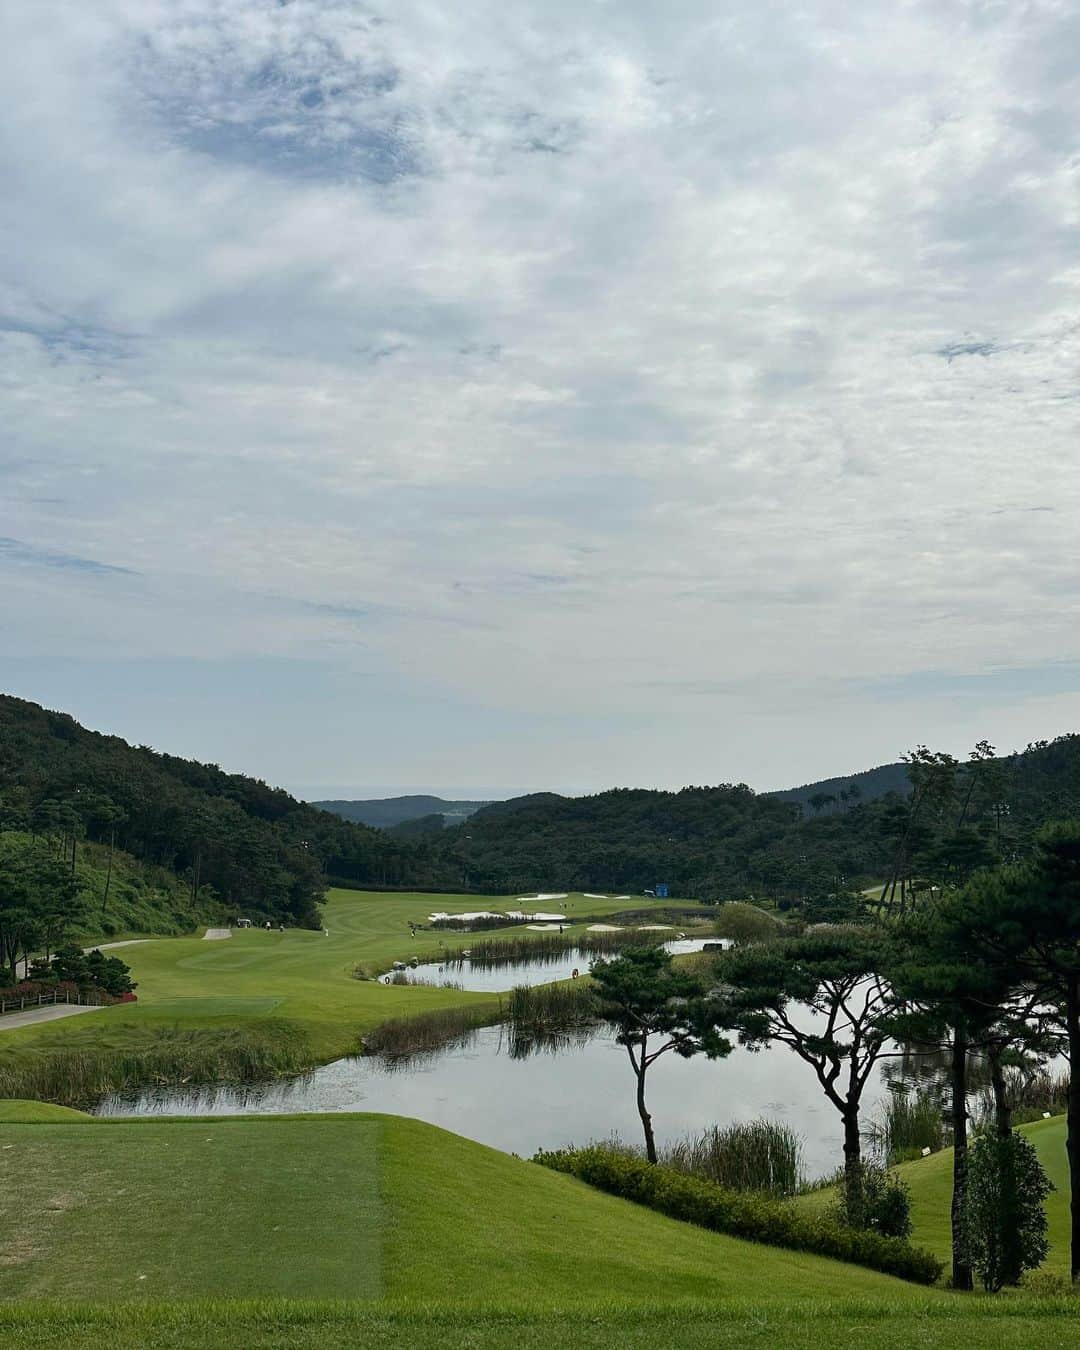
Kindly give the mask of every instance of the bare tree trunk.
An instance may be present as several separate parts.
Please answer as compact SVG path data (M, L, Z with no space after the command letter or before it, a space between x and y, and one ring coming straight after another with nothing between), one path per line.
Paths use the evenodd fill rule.
M1000 1138L1008 1138L1012 1130L1012 1109L1008 1093L1008 1087L1002 1062L1002 1047L999 1041L991 1041L988 1046L988 1056L995 1111L995 1131Z
M636 1103L644 1134L647 1158L652 1165L657 1163L657 1154L651 1116L646 1107L645 1093L647 1042L647 1035L642 1035L640 1039L639 1059L635 1060L632 1046L627 1046L629 1056L635 1071L637 1082Z
M844 1129L844 1178L845 1198L848 1220L853 1226L862 1226L863 1185L858 1105L849 1105L842 1114Z
M951 1208L952 1284L955 1289L970 1291L973 1287L972 1269L966 1257L963 1229L963 1219L966 1197L968 1171L967 1104L967 1058L968 1046L966 1029L961 1023L954 1028L951 1052L951 1076L953 1147L953 1182Z
M111 883L111 876L115 846L116 832L114 825L111 830L109 851L107 861L107 869L102 902L102 914L106 910Z

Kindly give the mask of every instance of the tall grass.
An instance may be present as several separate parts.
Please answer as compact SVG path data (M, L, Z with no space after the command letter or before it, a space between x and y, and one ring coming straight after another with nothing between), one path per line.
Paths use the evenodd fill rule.
M516 1039L526 1039L566 1031L573 1028L592 1025L598 1020L595 994L591 985L578 983L557 983L548 985L515 987L510 994L508 1008L511 1035Z
M946 1124L943 1100L939 1093L893 1087L864 1131L866 1136L886 1161L891 1164L918 1157L926 1147L936 1152L952 1141Z
M1016 1069L1006 1070L1007 1089L1012 1108L1013 1125L1017 1125L1040 1119L1047 1111L1052 1115L1064 1114L1067 1109L1070 1076L1067 1070L1057 1072L1044 1068L1032 1073L1023 1073ZM985 1085L977 1093L973 1107L973 1114L979 1124L992 1120L995 1108L992 1089Z
M310 1066L312 1058L306 1038L283 1024L264 1024L258 1028L217 1028L201 1030L162 1028L133 1037L129 1045L72 1048L35 1046L32 1054L21 1053L0 1058L0 1098L24 1098L84 1107L113 1092L128 1093L152 1085L174 1085L192 1082L250 1082L282 1076Z
M466 1006L434 1010L408 1017L391 1019L381 1024L362 1038L365 1053L379 1056L391 1062L407 1060L415 1056L434 1053L448 1046L466 1041L479 1028L503 1019L505 1015L501 999L498 1005Z
M766 1192L778 1196L795 1194L802 1181L802 1145L800 1137L785 1124L765 1119L712 1127L697 1136L689 1136L661 1150L660 1164L681 1172L711 1181L729 1190Z

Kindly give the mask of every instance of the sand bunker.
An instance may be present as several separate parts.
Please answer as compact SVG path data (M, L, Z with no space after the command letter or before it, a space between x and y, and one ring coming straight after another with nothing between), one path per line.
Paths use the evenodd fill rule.
M438 912L428 915L429 922L452 920L467 921L490 918L502 918L507 917L501 913L488 911L481 911L452 914L445 912Z
M673 931L673 925L655 924L650 925L638 925L639 931Z
M550 933L558 933L562 931L561 926L550 923L531 923L527 925L529 930Z
M585 898L606 900L611 898L605 895L590 893L583 893Z
M592 932L620 932L624 930L618 926L600 923L589 925L587 931Z
M539 893L535 895L518 897L518 904L536 903L548 901L563 900L568 899L568 893Z

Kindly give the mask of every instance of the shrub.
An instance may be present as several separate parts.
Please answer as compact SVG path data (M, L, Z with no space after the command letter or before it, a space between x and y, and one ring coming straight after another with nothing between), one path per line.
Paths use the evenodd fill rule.
M729 901L720 906L714 926L718 936L729 939L737 944L766 941L782 936L784 931L781 922L774 916L754 905L738 901Z
M981 1278L986 1292L997 1292L1005 1285L1016 1285L1025 1271L1038 1267L1048 1254L1047 1222L1043 1203L1053 1187L1038 1159L1034 1146L1023 1136L1015 1131L1005 1137L984 1132L975 1139L969 1154L969 1170L964 1219L964 1232L968 1259Z
M843 1260L923 1284L932 1284L941 1276L942 1263L930 1253L876 1231L846 1227L830 1217L803 1213L789 1204L762 1193L740 1193L724 1189L712 1183L622 1153L596 1146L584 1149L537 1153L537 1163L573 1176L604 1191L652 1208L673 1218L728 1235Z
M911 1228L909 1188L900 1177L877 1164L863 1162L861 1172L857 1213L851 1213L848 1189L842 1187L837 1201L832 1210L832 1216L838 1223L856 1229L877 1232L887 1237L906 1238L910 1236Z

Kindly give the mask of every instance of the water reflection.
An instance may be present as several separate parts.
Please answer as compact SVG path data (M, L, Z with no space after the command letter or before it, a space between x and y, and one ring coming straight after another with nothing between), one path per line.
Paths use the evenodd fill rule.
M450 957L440 962L427 962L405 968L383 977L385 981L458 988L472 992L506 992L515 987L554 982L571 978L575 969L585 975L599 954L575 946L559 951L548 951L523 959L489 957L482 960ZM683 955L702 951L705 947L727 945L714 937L697 939L673 939L662 944L672 955ZM609 957L616 952L602 953Z
M472 1033L466 1041L437 1054L391 1066L374 1057L343 1059L295 1080L253 1088L153 1089L131 1098L110 1097L97 1109L99 1115L154 1114L214 1115L338 1111L377 1111L418 1118L498 1148L528 1156L536 1150L609 1137L613 1132L636 1142L640 1127L634 1103L633 1080L625 1052L605 1029L516 1045L505 1027L488 1027ZM805 1169L813 1176L833 1170L839 1161L841 1132L838 1114L826 1101L811 1070L783 1045L756 1052L739 1049L722 1062L664 1056L649 1072L649 1101L659 1142L668 1143L711 1126L768 1117L784 1122L803 1137ZM887 1088L877 1076L865 1093L864 1120L868 1121Z

